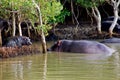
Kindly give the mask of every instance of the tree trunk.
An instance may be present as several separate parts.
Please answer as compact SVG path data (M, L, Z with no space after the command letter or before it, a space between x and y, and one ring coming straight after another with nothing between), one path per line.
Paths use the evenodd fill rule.
M42 43L43 53L46 53L47 51L46 43L45 36L43 31L42 29L41 39Z
M16 26L15 17L15 13L13 11L12 18L13 21L12 22L13 29L12 36L15 36L16 30Z
M76 20L77 25L79 25L79 23L76 16L74 12L73 1L71 0L71 7L72 17L72 21L74 25Z
M120 2L120 0L116 1L118 0L111 0L111 4L113 5L114 19L112 24L109 29L110 37L112 37L113 31L114 28L117 22L119 16L118 13L118 9Z
M2 37L1 33L2 29L0 29L0 48L2 45Z
M19 32L19 36L22 36L22 31L21 26L21 22L18 23Z
M28 37L31 37L30 32L30 28L29 27L31 26L27 26L27 29Z
M72 23L75 24L74 17L73 13L74 14L73 4L72 0L71 1L71 6L72 18Z
M99 34L103 33L101 31L101 16L99 11L97 7L95 6L96 7L92 8L93 14L95 19L97 23L97 29Z
M18 21L18 26L19 32L19 36L22 36L22 32L21 25L21 16L20 12L17 13Z
M42 27L41 31L41 35L42 47L43 51L41 52L46 53L47 51L46 42L44 32ZM35 5L36 8L38 12L39 20L40 26L44 25L42 23L42 18L40 8L35 2L36 1L32 0Z
M112 24L109 29L109 33L110 37L112 37L113 31L114 28L117 22L118 18L118 11L116 9L114 12L114 19Z

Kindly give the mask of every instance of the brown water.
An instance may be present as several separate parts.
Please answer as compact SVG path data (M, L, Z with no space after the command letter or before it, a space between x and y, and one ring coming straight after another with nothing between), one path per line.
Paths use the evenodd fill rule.
M50 52L47 54L40 54L24 56L19 57L0 60L0 80L120 80L120 45L118 44L110 44L107 46L109 46L117 50L118 51L111 55L95 54L86 54L68 53L60 53Z

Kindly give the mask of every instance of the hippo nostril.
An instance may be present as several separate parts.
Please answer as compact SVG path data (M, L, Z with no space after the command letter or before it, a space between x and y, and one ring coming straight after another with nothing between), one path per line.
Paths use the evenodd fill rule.
M30 45L32 45L32 42L30 42Z
M27 45L32 45L32 42L28 42Z
M48 50L47 48L47 51L51 51L50 47Z

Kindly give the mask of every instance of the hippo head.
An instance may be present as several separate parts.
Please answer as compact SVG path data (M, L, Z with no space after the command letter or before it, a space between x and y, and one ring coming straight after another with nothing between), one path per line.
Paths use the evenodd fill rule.
M61 47L61 41L60 40L56 42L51 46L52 47L46 50L48 51L59 51L60 45Z
M31 45L32 43L29 37L24 37L26 36L23 37L22 35L22 45Z

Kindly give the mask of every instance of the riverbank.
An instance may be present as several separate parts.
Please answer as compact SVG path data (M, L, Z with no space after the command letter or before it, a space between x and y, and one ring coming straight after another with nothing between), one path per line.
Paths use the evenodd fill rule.
M76 40L85 39L90 39L90 40L94 39L92 40L97 39L104 39L109 38L109 33L107 32L102 31L102 34L98 34L97 30L95 25L87 24L83 24L79 26L73 25L58 25L53 29L51 31L52 34L53 32L54 36L58 37L54 39L69 39ZM120 37L120 34L115 33L114 35L113 33L113 37ZM53 37L52 35L51 37Z
M35 47L31 46L23 46L19 48L17 47L0 47L0 58L7 58L19 56L27 55L31 55L41 53L39 49L40 48L33 46Z

